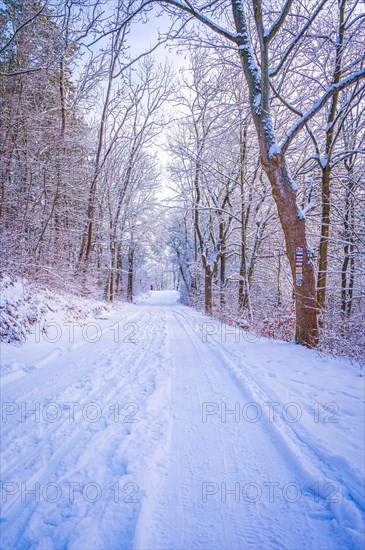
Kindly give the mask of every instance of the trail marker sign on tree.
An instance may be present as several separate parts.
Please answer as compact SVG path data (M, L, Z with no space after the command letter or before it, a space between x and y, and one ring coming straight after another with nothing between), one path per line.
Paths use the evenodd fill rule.
M298 286L302 286L303 276L303 246L301 245L297 245L296 248L296 285Z

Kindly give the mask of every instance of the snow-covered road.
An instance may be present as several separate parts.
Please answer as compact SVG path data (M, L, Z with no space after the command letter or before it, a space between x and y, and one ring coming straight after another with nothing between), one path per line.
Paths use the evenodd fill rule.
M363 461L364 457L363 378L353 366L283 342L258 341L235 328L223 326L178 303L177 292L151 292L148 298L135 305L126 306L81 333L78 327L62 326L63 332L57 342L44 341L41 336L21 347L3 346L5 372L2 383L2 548L73 549L272 549L317 549L362 548L364 517Z

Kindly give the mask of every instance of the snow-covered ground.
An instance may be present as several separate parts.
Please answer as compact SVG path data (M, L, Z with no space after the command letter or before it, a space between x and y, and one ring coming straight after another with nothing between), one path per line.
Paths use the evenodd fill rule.
M59 318L46 332L34 326L24 345L2 344L2 483L1 548L68 549L272 549L361 549L364 545L364 378L358 367L291 344L260 339L232 327L226 327L178 303L177 292L152 292L137 304L125 305L79 323Z

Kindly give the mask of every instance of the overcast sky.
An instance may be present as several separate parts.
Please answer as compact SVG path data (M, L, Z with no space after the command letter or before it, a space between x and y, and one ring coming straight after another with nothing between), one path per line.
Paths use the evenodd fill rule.
M171 23L171 19L168 14L164 13L158 17L157 14L162 12L160 8L155 7L149 14L147 23L137 22L133 22L131 26L131 31L129 35L128 40L132 47L131 54L134 57L148 50L158 42L159 33L164 34L169 30ZM177 70L184 64L184 59L182 55L178 53L176 47L172 48L172 42L161 45L153 54L155 58L163 62L166 58L172 63Z
M171 23L170 17L165 13L158 17L157 16L161 9L155 8L149 15L149 21L146 23L139 22L132 24L131 31L129 35L128 40L131 46L131 56L134 57L148 50L158 42L159 33L164 34L169 30ZM184 61L184 56L178 52L176 47L172 48L172 42L159 46L152 54L154 58L163 63L167 60L171 63L175 72L178 73L186 64ZM169 156L161 147L157 147L156 149L162 168L165 168L170 160ZM165 143L166 134L164 132L159 138L161 144Z

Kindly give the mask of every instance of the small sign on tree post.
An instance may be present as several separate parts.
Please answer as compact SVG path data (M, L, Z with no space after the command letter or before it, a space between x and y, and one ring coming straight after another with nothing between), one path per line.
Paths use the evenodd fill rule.
M303 246L301 245L297 245L296 248L296 285L300 287L301 285L302 287L303 275Z

